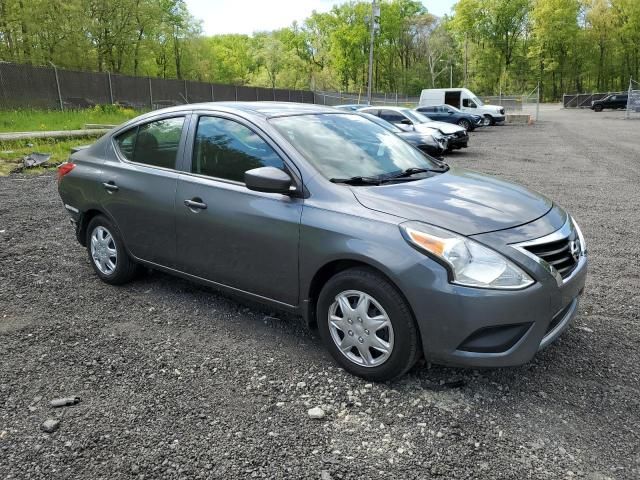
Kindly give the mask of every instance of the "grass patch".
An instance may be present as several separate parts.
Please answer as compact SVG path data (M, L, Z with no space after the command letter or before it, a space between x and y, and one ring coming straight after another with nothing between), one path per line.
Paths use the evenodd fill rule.
M47 166L24 169L23 172L29 174L35 174L54 169L56 165L65 161L68 159L72 147L90 144L94 142L99 137L82 137L69 139L57 138L51 138L33 139L5 142L0 142L0 176L6 176L13 170L23 165L22 157L33 152L52 154Z
M108 124L119 124L142 113L129 108L124 108L114 105L98 105L92 108L77 110L58 111L54 110L10 110L0 111L0 132L52 131L57 130L72 130L83 129L87 123Z

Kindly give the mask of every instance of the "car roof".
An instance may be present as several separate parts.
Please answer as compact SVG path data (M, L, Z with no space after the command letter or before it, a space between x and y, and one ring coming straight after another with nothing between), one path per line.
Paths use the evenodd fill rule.
M376 106L372 106L367 108L374 108L379 109L390 110L400 112L410 110L412 109L408 107L390 106L383 105L380 105Z
M270 102L266 101L254 102L240 102L211 102L188 104L156 110L155 110L141 117L152 116L168 113L178 113L186 111L214 110L232 113L237 112L259 116L265 118L284 116L308 114L331 113L340 113L340 111L332 107L305 103L283 102Z

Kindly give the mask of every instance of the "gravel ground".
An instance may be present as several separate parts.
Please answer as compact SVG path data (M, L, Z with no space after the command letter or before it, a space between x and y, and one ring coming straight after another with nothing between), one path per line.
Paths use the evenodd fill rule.
M466 370L420 365L397 383L372 385L342 372L324 351L316 333L307 331L298 320L156 272L124 287L112 287L98 281L73 234L58 198L53 175L0 178L0 478L314 478L319 479L384 478L557 478L619 479L640 477L640 357L639 353L640 267L640 121L624 121L620 113L544 110L542 122L530 127L496 127L473 133L469 149L449 156L449 162L517 181L546 194L574 213L587 238L591 262L586 294L572 328L525 367L497 370ZM50 399L78 395L80 404L64 408L49 408ZM60 421L56 432L44 433L40 427L47 419ZM309 408L322 407L324 419L309 418Z

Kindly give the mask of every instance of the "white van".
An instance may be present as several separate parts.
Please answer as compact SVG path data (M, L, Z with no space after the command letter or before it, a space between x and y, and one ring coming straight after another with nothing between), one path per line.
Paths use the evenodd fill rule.
M505 112L503 107L499 106L485 104L472 92L465 88L449 88L447 89L426 89L422 90L419 103L419 106L427 106L448 104L468 113L484 116L492 126L505 121Z

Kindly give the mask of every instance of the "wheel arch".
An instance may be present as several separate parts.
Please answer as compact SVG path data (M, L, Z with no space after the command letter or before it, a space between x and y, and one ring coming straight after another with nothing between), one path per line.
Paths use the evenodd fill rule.
M88 226L92 219L99 215L103 215L104 216L117 226L117 225L112 217L104 211L98 208L90 208L83 212L80 218L76 232L77 239L80 244L85 247L87 246L86 243L87 230Z
M343 271L353 268L361 267L369 270L385 278L396 290L406 303L415 322L415 314L411 304L402 291L389 275L373 261L369 261L365 259L342 258L329 261L318 268L312 278L306 291L306 298L303 303L303 315L308 326L312 328L317 328L317 318L316 314L318 297L325 284L334 276ZM416 327L420 330L419 326L416 321Z

